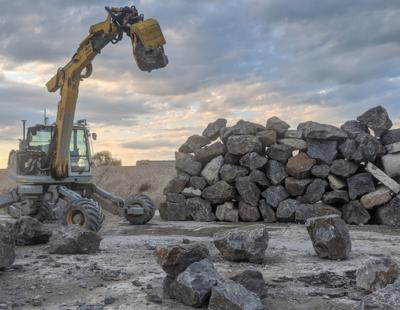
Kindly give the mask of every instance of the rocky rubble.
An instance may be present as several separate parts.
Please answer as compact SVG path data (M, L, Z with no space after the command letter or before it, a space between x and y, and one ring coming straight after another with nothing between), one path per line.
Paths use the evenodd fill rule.
M400 228L400 186L397 182L400 178L400 129L392 129L393 124L384 107L378 106L367 111L353 120L348 121L339 127L310 121L299 124L296 130L290 130L290 125L276 117L271 117L264 125L241 120L229 128L225 119L219 119L209 124L202 134L189 137L175 154L177 176L169 182L164 191L167 200L159 206L161 217L166 220L225 221L231 222L244 221L248 222L261 221L304 222L311 217L333 214L338 214L349 224L357 224L378 223Z

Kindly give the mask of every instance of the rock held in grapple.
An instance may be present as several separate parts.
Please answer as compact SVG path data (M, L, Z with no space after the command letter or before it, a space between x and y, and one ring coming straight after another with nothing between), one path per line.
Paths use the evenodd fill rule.
M351 241L348 228L343 220L338 215L332 215L328 216L318 217L308 219L306 223L307 230L311 239L314 248L317 254L321 258L326 258L336 260L340 260L348 258L351 250Z
M367 111L358 117L357 116L357 120L364 125L373 130L376 137L380 137L390 129L393 125L385 108L381 106L376 107L372 108Z

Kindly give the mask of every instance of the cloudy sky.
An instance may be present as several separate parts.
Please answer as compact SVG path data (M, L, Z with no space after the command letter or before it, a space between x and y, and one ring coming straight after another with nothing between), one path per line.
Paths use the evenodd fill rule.
M140 159L173 159L174 150L190 135L201 132L208 122L224 116L231 125L241 118L262 123L272 116L279 116L294 126L305 120L315 120L339 125L347 119L354 119L366 109L380 104L386 107L395 123L400 127L400 1L396 0L235 0L169 0L165 1L139 0L134 3L145 17L156 17L159 21L167 41L166 50L170 63L167 68L149 73L141 72L134 63L129 38L116 45L108 45L95 60L93 76L81 84L76 118L86 118L99 137L94 147L96 151L108 149L126 165L131 165ZM41 121L44 107L50 112L50 119L54 120L59 94L47 92L44 85L59 67L67 63L91 25L106 18L105 6L125 6L133 3L113 0L63 0L43 1L15 0L0 2L0 133L0 167L5 167L9 150L17 146L17 139L21 136L20 119L27 119L31 125Z

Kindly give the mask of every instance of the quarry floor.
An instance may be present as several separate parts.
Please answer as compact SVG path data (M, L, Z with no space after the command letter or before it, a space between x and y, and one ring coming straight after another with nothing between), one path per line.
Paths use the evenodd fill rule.
M354 289L354 272L359 265L371 255L390 255L400 263L400 231L378 226L351 227L351 234L353 250L349 259L344 261L321 260L316 255L304 226L291 224L269 224L270 240L264 265L225 262L212 244L212 237L215 232L249 224L206 223L190 222L162 222L158 215L146 226L131 226L123 219L109 214L100 234L103 238L99 253L94 255L48 255L47 245L18 247L16 260L12 268L0 273L0 309L192 309L162 297L162 283L164 273L157 263L153 254L156 247L182 243L184 238L192 242L203 242L209 247L217 269L224 277L230 277L248 268L253 268L262 272L268 284L269 296L263 301L267 309L351 309L358 304L363 293ZM0 221L9 220L4 216L0 217Z

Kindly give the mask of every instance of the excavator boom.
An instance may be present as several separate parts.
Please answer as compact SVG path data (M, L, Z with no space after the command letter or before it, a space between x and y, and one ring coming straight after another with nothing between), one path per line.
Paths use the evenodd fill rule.
M61 99L58 104L55 130L48 154L48 160L53 178L62 179L68 176L69 154L69 148L78 95L80 82L92 74L92 61L108 43L117 44L125 34L131 38L134 58L140 70L149 72L164 67L169 63L162 46L166 43L158 22L154 19L144 20L143 15L139 15L134 5L132 7L114 8L105 7L108 14L106 20L90 27L89 34L80 44L72 59L53 76L46 84L48 91L53 92L60 90Z

